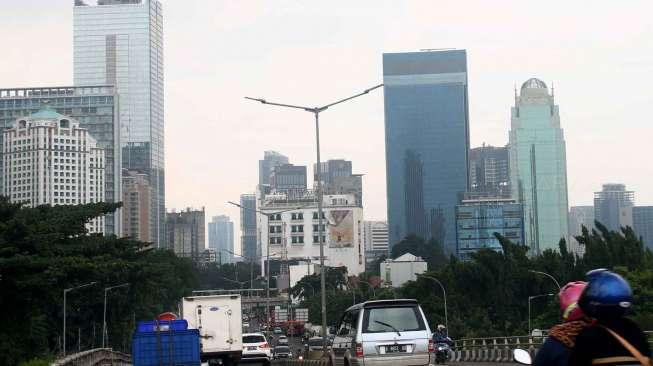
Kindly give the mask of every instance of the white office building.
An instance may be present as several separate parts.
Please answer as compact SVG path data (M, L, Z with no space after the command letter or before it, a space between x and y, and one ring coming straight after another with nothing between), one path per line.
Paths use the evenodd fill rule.
M357 275L365 271L365 251L363 239L363 209L356 205L355 194L323 195L323 206L324 216L321 229L318 225L318 214L316 196L310 189L302 192L296 191L269 194L264 196L260 210L263 214L261 234L262 252L261 264L263 269L269 248L271 259L287 263L289 261L319 263L320 255L320 235L324 243L325 266L332 267L346 266L349 275ZM314 270L309 269L307 274Z
M395 259L388 259L380 264L380 275L384 280L386 285L393 287L400 287L408 281L415 281L417 278L417 274L421 274L427 272L427 263L420 257L415 256L409 253L406 253Z
M13 202L19 202L33 207L44 204L57 205L73 205L105 201L105 154L104 149L97 147L97 142L85 128L80 128L78 121L57 113L51 108L47 106L37 112L25 117L17 119L12 127L4 130L2 148L4 181L3 194ZM104 216L91 221L88 225L89 232L96 233L104 232Z
M164 145L164 84L163 61L163 27L162 4L157 0L76 0L73 9L73 77L75 86L115 85L119 100L120 139L122 146L122 168L147 174L152 190L150 224L152 242L158 247L163 246L165 215Z

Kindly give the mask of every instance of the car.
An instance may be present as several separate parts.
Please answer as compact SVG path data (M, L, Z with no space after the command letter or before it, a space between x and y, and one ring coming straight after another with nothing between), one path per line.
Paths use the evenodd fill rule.
M250 325L249 322L243 322L242 325L243 328L249 328Z
M242 337L243 350L242 351L242 360L245 361L251 360L252 361L262 361L267 364L271 361L273 357L270 345L265 336L261 333L245 333Z
M283 334L283 330L280 327L276 327L273 329L273 333L276 334Z
M305 347L310 351L321 351L323 348L323 338L321 337L310 337L305 345Z
M285 345L277 345L274 349L273 353L274 355L274 359L288 358L292 358L293 356L289 346Z
M339 322L330 354L336 365L359 365L372 366L387 365L400 366L409 365L413 366L428 365L434 352L434 346L427 320L417 300L411 299L397 299L369 301L352 306L345 311Z

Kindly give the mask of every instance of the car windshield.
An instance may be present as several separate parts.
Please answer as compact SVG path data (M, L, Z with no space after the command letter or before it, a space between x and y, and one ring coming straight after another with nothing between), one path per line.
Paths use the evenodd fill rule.
M247 336L243 336L243 341L241 342L249 344L250 343L262 343L266 342L265 338L261 335L245 335Z
M416 306L398 306L396 307L370 308L365 310L363 321L363 333L399 332L406 331L418 331L426 329L420 313Z

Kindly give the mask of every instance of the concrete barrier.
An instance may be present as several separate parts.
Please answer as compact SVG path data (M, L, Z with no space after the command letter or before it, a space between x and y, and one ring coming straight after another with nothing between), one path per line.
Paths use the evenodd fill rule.
M130 355L115 351L109 348L99 348L81 352L64 357L66 358L59 359L52 363L51 366L101 366L105 365L122 366L128 366L132 365L131 360L131 355Z
M322 358L320 359L288 359L274 360L272 363L273 366L331 366L330 358Z

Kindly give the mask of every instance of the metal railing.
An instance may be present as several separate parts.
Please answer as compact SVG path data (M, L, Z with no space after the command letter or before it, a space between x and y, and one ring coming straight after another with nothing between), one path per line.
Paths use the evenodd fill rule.
M131 366L132 364L131 355L115 351L110 348L97 348L69 355L52 363L51 366L102 366L106 365L117 366Z
M513 361L512 351L518 348L526 350L534 357L546 339L546 336L520 336L500 337L472 338L456 340L455 339L449 361L454 362L497 362L508 363ZM653 331L644 331L648 338L649 343L653 348Z

